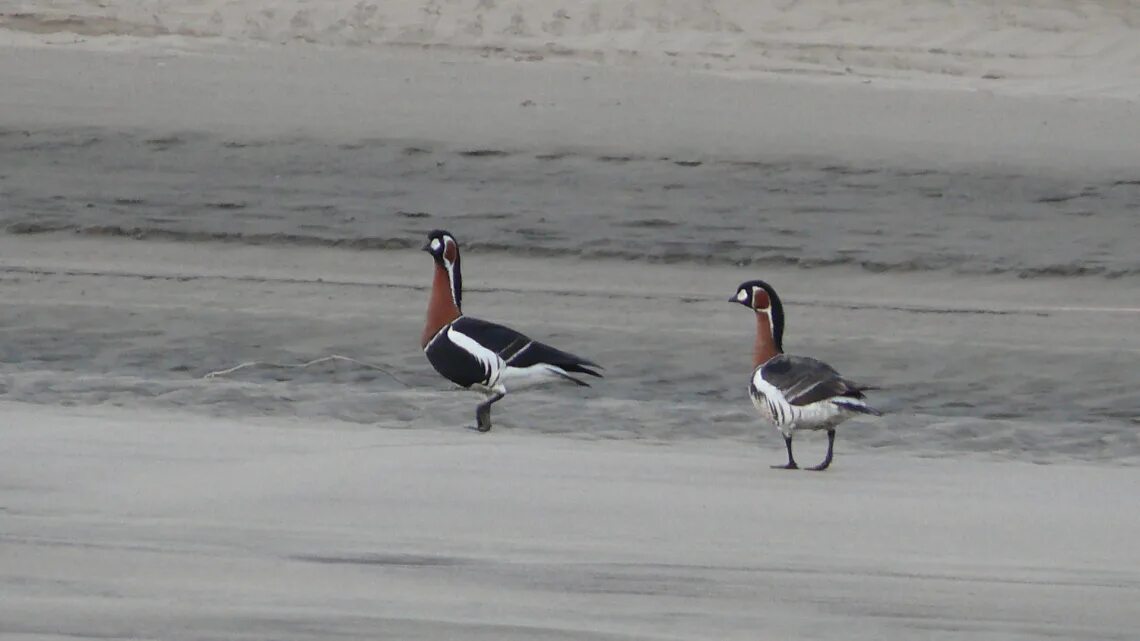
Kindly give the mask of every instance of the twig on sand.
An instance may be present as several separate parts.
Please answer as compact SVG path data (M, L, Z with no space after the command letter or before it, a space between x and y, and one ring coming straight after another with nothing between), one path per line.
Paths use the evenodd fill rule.
M203 379L210 379L231 374L243 369L255 367L288 368L303 368L331 361L344 361L353 363L362 367L382 372L406 387L410 387L410 385L385 368L380 366L368 363L346 356L334 354L302 363L291 364L256 361L245 362L232 367L203 374Z

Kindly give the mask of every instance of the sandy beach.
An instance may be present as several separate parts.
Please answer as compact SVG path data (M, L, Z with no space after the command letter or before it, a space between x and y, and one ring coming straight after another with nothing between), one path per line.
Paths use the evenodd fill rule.
M1140 622L1140 517L1132 506L1139 476L1140 260L1135 248L1140 210L1140 10L1123 3L941 3L551 2L530 3L150 2L0 2L0 637L187 639L1132 639ZM496 407L492 433L466 431L476 400L437 377L418 348L431 262L417 247L438 226L464 242L465 309L602 362L607 377L589 389L551 389L510 396ZM784 456L780 436L758 422L746 395L752 319L723 300L746 279L765 278L785 296L788 351L816 356L881 389L871 399L886 415L842 426L834 466L824 474L770 470ZM822 438L805 434L796 451L807 462L823 454Z
M6 639L121 637L176 639L290 638L533 639L976 638L1130 639L1135 622L1137 518L1121 488L1134 482L1135 469L918 459L879 455L850 455L830 474L779 474L757 463L756 451L720 443L660 448L620 440L576 441L524 433L481 435L442 429L390 430L282 418L235 421L107 408L44 409L5 404L3 602L0 609Z

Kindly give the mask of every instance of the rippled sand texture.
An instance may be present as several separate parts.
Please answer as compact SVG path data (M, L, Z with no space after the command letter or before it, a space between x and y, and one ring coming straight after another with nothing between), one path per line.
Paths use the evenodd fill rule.
M1128 639L1135 637L1139 523L1132 505L1140 455L1140 322L1140 145L1137 9L1117 3L749 2L371 2L218 0L185 3L0 0L0 634L0 638L395 639ZM464 243L465 310L602 362L607 377L593 387L513 394L496 406L492 433L468 432L475 399L440 380L417 349L432 265L416 248L435 227L449 228ZM753 319L725 300L744 279L769 280L785 298L789 351L819 357L877 389L871 397L886 416L842 425L834 467L823 475L769 470L785 456L779 435L758 423L746 395ZM818 434L797 440L802 461L823 456Z
M327 0L207 0L191 3L155 3L144 0L117 0L95 3L72 0L37 0L33 2L12 1L0 24L10 29L44 35L60 43L76 37L218 37L247 42L308 43L355 48L402 47L468 52L522 61L583 61L610 65L647 64L732 73L783 73L814 77L846 76L978 87L1014 87L1021 91L1086 92L1133 97L1139 85L1133 72L1140 61L1140 9L1131 3L1060 0L997 4L975 0L951 3L890 0L789 2L626 0L504 2L500 0L383 2Z
M249 242L375 249L418 247L431 226L452 228L471 250L650 261L748 265L853 266L876 272L943 270L962 273L1011 273L1022 277L1083 275L1140 276L1140 255L1132 250L1140 200L1140 175L1123 172L1058 177L998 168L944 170L837 163L814 159L775 159L765 152L752 161L631 154L588 154L551 150L464 148L380 139L333 143L311 139L224 137L201 133L156 134L103 128L9 130L0 135L0 163L11 168L8 206L0 215L10 234L60 230L185 241L219 239Z
M512 396L498 405L498 421L505 429L659 441L726 438L762 444L776 456L782 444L774 430L760 429L746 396L753 323L745 311L724 302L744 275L761 275L786 291L788 350L824 358L852 377L886 388L873 396L885 419L852 422L841 439L845 447L881 447L920 453L978 452L1037 461L1081 460L1134 461L1140 456L1135 395L1136 309L1121 306L1133 288L1126 280L1044 279L1028 280L917 274L864 274L845 269L749 268L490 255L471 250L464 256L465 310L599 360L606 368L606 379L588 390L550 390ZM361 252L338 249L45 236L0 236L6 279L0 282L8 399L41 403L133 403L230 415L297 415L403 427L460 426L471 420L475 396L455 391L433 372L417 347L432 266L426 254L412 250ZM304 369L254 368L206 381L201 376L248 361L301 363L336 353L384 367L391 375L347 363L327 363ZM1066 299L1066 310L1046 304L1058 297Z

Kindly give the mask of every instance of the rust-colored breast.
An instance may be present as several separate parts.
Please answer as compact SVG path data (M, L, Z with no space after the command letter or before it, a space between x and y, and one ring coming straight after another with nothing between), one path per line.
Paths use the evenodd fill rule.
M779 351L776 346L772 328L770 314L759 311L755 313L757 324L753 356L754 366L758 366L766 362L777 355Z
M426 321L423 333L421 337L421 347L425 347L428 343L444 326L458 318L461 314L454 301L451 289L451 282L447 271L440 265L436 264L426 317Z

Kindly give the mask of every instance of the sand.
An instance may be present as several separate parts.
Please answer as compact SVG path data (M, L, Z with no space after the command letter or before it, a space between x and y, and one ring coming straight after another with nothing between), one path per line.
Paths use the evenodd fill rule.
M233 421L130 410L29 408L6 403L0 481L4 493L1 621L6 639L118 637L176 639L294 638L507 639L1004 638L1129 639L1134 632L1140 556L1132 543L1140 523L1123 488L1135 483L1135 470L850 455L830 474L782 473L761 466L754 452L716 443L681 448L612 441L585 442L516 433L483 435L438 429L390 430L282 419Z
M472 398L448 391L415 348L427 282L425 256L410 249L363 251L342 248L66 234L27 234L0 234L0 637L9 638L297 639L358 638L429 639L1132 639L1140 619L1140 518L1133 507L1140 452L1134 396L1140 290L1134 276L1086 277L764 266L764 277L787 285L797 347L887 388L874 397L888 416L845 425L834 468L823 474L769 470L783 455L775 432L757 425L743 392L749 324L720 301L753 272L728 264L623 260L491 250L465 254L470 309L602 360L609 377L591 390L552 390L504 400L490 434L466 432ZM89 130L165 141L192 135L349 143L373 139L469 150L550 151L727 161L776 158L870 166L1130 182L1140 161L1135 8L1119 4L1039 3L996 10L985 3L662 3L591 3L585 11L544 1L527 8L465 3L206 2L0 2L0 130L6 137ZM295 363L338 352L384 367L385 373L345 364L299 370L252 369L208 380L204 375L250 360ZM1 171L0 195L23 193L16 153ZM82 199L21 199L31 211L79 210ZM71 158L74 145L38 148L45 166ZM819 439L802 439L804 461L821 454ZM65 181L83 186L93 175L78 170ZM193 172L170 189L194 189Z
M1131 142L1140 136L1140 105L1100 94L1031 96L929 86L886 86L844 78L829 83L794 75L772 75L749 79L661 69L476 61L444 51L413 54L405 51L303 48L240 48L222 43L217 52L204 51L200 41L178 42L172 47L149 41L127 43L128 53L109 47L7 47L0 59L7 90L1 96L12 126L76 125L185 131L206 130L246 136L314 135L346 141L373 138L444 141L459 148L585 150L614 153L751 160L778 152L781 157L823 157L883 165L1027 167L1062 172L1068 169L1132 171L1139 155Z
M669 0L595 0L577 3L554 0L513 3L488 0L375 2L335 0L203 0L191 3L114 0L99 3L74 0L10 1L0 24L62 44L121 37L221 38L238 42L303 43L370 49L399 47L448 51L529 62L570 61L616 66L651 66L749 76L774 73L832 80L842 77L909 84L1049 94L1095 94L1135 98L1140 87L1133 72L1140 59L1140 8L1129 2L1055 0L996 4L977 0L946 2L893 0L786 2L735 0L708 0L698 3Z
M885 387L872 400L888 414L883 419L853 421L840 438L840 452L885 448L910 455L971 455L1039 462L1095 461L1122 464L1140 462L1140 438L1131 421L1136 414L1132 383L1137 345L1135 287L1128 279L1031 279L951 276L935 273L854 273L849 269L751 268L488 254L473 250L465 256L466 313L506 322L524 332L596 359L606 367L607 378L588 390L554 389L513 396L500 404L495 419L503 428L580 437L676 442L728 438L768 461L783 456L777 432L760 427L745 396L753 325L747 314L725 302L740 281L755 274L786 287L788 349L823 358L854 378ZM471 420L473 397L454 390L430 369L418 347L431 266L425 253L414 250L367 251L232 243L138 241L46 233L38 236L0 236L3 359L9 363L4 381L7 399L36 403L105 403L207 413L225 417L271 415L350 421L368 427L392 421L413 428L460 426ZM338 353L384 368L383 373L348 363L326 363L303 369L254 368L207 381L202 376L245 362L301 363ZM804 457L823 456L818 441L803 437Z
M487 147L572 148L630 153L751 158L774 149L783 157L806 155L897 165L991 164L1056 170L1136 167L1140 87L1134 70L1140 62L1140 9L1125 3L1060 0L995 7L987 2L741 2L601 1L570 7L557 0L528 3L467 2L206 1L187 4L126 0L99 3L54 0L0 3L0 54L9 122L97 125L258 133L305 132L356 139L371 137L421 139Z
M733 275L734 269L498 258L494 288L476 278L470 304L574 343L600 346L611 377L587 393L553 391L514 396L498 406L496 430L484 435L461 429L473 410L470 397L446 392L413 346L424 303L422 254L163 243L45 236L0 239L6 269L4 345L22 340L76 351L55 329L78 333L93 351L79 371L58 371L45 360L5 371L6 398L26 401L0 404L1 629L5 638L306 639L330 638L469 639L1039 638L1130 639L1137 621L1139 517L1131 505L1137 472L1121 455L1137 450L1123 436L1082 445L1082 435L1043 425L915 428L921 420L889 391L877 395L894 413L879 423L854 422L841 432L835 466L821 474L767 469L783 455L777 435L756 425L744 397L701 404L681 386L678 400L616 398L637 374L624 341L652 333L654 349L679 348L696 369L711 346L727 359L746 333L736 316L664 296L655 303L668 321L646 324L640 292L673 289L689 301ZM775 272L811 285L820 302L860 304L852 314L802 314L798 331L813 336L843 325L872 344L926 354L953 349L954 316L914 324L890 303L921 309L943 306L963 280L881 275L855 279ZM1132 340L1132 310L1107 306L1116 294L1064 279L1024 282L973 280L974 310L1013 310L1067 287L1078 310L1030 324L996 316L979 330L1015 353L1037 353L1059 327L1095 326L1087 335L1070 330L1066 353L1099 352ZM341 366L300 373L270 369L203 381L202 374L252 357L291 362L332 352L349 353L407 376L408 389L382 375ZM733 387L747 369L742 362L713 385ZM802 438L801 459L821 456L819 439ZM164 354L169 373L135 368ZM1070 462L1089 455L1112 457L1098 466ZM873 369L857 348L844 360ZM916 363L898 376L922 376Z

